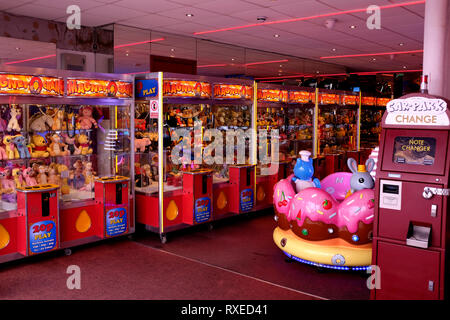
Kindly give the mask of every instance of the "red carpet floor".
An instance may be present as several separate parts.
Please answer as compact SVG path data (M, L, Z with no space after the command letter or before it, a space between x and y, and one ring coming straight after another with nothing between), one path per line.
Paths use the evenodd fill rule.
M267 211L254 214L229 218L215 222L213 231L209 231L207 226L197 226L192 229L181 230L168 234L168 243L161 245L158 235L149 233L139 233L136 240L148 246L156 248L198 261L203 262L256 278L328 299L365 300L369 299L370 293L366 286L366 281L368 274L328 270L319 273L317 268L296 262L286 263L284 255L273 242L272 233L276 226L272 211Z
M130 241L126 237L75 248L71 256L64 256L61 251L0 265L0 299L120 299L165 299L169 300L186 299L268 300L273 299L291 300L310 299L314 298L302 293L241 275L215 267L206 265ZM69 290L66 285L67 277L66 270L69 265L78 265L81 270L81 290Z

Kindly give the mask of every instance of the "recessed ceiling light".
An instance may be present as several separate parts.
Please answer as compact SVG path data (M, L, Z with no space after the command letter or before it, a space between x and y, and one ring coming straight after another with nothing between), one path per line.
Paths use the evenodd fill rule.
M280 67L283 67L283 65L280 65Z
M403 69L407 69L407 66L403 66Z
M376 61L376 58L372 58L372 61Z
M233 58L230 60L234 61L236 59Z
M351 29L355 29L357 27L355 25L351 25L350 27Z
M278 34L274 34L275 39L276 38L280 37L280 35Z
M174 55L170 55L170 57L174 57Z
M129 56L129 54L127 53L124 55Z
M192 17L195 16L191 13L187 13L186 16L188 17Z
M173 52L176 50L173 48L170 50Z
M403 46L405 44L403 43L399 43L399 46Z
M318 71L317 69L316 73L320 73L319 69Z
M17 50L21 50L21 48L19 47L14 48Z
M332 51L334 52L338 49L335 48L333 48Z

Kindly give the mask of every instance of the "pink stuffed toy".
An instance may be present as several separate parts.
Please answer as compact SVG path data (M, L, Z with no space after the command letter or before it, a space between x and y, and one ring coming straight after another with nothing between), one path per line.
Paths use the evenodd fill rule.
M91 106L84 106L80 108L79 115L77 118L77 129L82 129L87 130L92 128L92 124L96 129L98 127L97 124L96 120L92 117L93 110Z
M145 152L145 148L151 144L151 142L149 138L143 138L141 139L135 139L135 151L136 153L139 149L140 152Z

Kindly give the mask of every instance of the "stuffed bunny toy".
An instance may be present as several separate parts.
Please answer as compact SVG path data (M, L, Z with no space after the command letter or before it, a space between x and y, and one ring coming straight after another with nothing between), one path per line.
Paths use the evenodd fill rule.
M365 165L357 165L356 159L350 158L347 160L347 164L350 170L353 174L350 181L351 190L349 191L352 193L364 189L372 189L374 186L374 181L370 173L374 168L375 164L374 160L370 158L366 161Z

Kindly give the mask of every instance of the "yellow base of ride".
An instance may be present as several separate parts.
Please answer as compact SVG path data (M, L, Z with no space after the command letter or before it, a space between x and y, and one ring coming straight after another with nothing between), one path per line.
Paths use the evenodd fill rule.
M372 243L357 246L349 244L345 240L338 238L331 239L320 241L311 241L305 240L297 236L290 230L283 230L278 227L274 230L273 239L276 245L283 251L289 255L306 261L304 262L311 262L316 265L343 267L354 267L367 266L371 265L372 257Z

